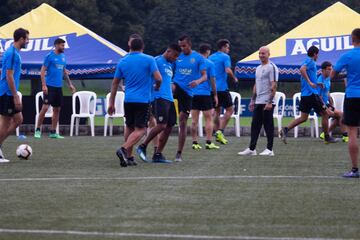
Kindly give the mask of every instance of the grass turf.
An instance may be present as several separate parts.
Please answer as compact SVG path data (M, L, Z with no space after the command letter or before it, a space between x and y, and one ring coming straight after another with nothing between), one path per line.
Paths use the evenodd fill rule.
M235 154L247 147L249 141L247 137L238 138L230 137L230 143L219 150L194 152L190 147L191 141L188 137L183 156L184 162L165 165L140 163L137 167L120 168L114 152L123 139L119 137L77 137L58 140L43 138L39 141L29 137L26 142L33 147L34 154L29 161L15 159L15 148L21 143L14 137L10 137L4 145L3 150L7 157L12 159L11 163L0 165L0 225L0 229L34 229L96 231L112 233L116 232L156 234L189 234L211 236L239 236L308 238L358 238L360 233L358 215L358 203L360 199L359 182L355 179L343 179L339 176L349 168L346 144L341 143L326 145L316 139L307 138L289 139L289 144L285 145L275 138L275 157L240 157ZM4 233L0 231L0 239L111 239L117 236L77 236L61 234L38 234ZM176 150L177 138L171 136L165 155L172 159ZM259 151L264 149L266 141L262 136L257 147ZM208 176L210 179L188 178L167 178L165 177L184 177ZM120 239L159 239L132 236L124 237ZM56 180L35 180L30 178L64 178ZM305 177L307 176L326 176L326 178ZM6 179L24 179L20 181L11 181ZM212 176L227 176L223 178L216 178ZM298 178L278 176L299 176ZM83 178L102 178L96 180ZM240 176L234 179L229 176Z

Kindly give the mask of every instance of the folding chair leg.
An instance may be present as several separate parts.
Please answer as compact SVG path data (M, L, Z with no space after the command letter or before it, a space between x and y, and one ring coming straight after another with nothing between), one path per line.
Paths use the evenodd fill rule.
M77 137L79 134L79 124L80 118L78 117L76 117L75 122L76 120L75 133Z
M95 136L94 125L94 117L90 117L89 119L90 119L91 135L93 138Z
M71 138L73 135L74 124L74 120L75 120L73 116L71 116L70 132L70 134Z
M113 136L113 118L110 118L109 121L109 136Z
M107 136L107 132L108 122L108 118L109 117L105 116L104 125L104 136Z

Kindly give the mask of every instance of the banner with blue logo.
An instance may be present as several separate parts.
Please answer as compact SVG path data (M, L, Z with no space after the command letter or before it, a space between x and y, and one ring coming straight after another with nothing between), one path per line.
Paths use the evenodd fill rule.
M13 42L12 36L15 29L21 27L29 30L30 34L30 41L26 48L21 50L22 66L22 75L26 77L39 77L41 66L46 55L53 50L53 43L55 39L60 38L66 40L65 50L65 54L67 65L67 69L72 77L77 79L92 78L112 78L117 64L120 59L128 53L84 27L62 14L52 7L46 4L42 4L41 6L7 24L3 25L0 29L0 66L1 64L1 53L5 51Z
M296 80L300 79L300 72L299 68L307 56L307 49L311 46L317 46L320 50L319 57L317 61L318 68L323 61L329 61L334 65L340 56L353 47L351 43L351 35L352 30L360 26L360 14L349 8L341 2L337 2L331 6L271 43L267 45L270 49L270 59L279 67L279 80ZM255 73L256 67L261 63L258 59L258 50L244 59L238 62L235 69L235 73L238 78L247 79L251 79L255 78Z

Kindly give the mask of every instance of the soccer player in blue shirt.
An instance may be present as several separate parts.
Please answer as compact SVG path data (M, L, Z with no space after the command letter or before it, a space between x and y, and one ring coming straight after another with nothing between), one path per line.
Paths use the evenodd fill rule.
M179 118L179 124L180 130L179 135L178 150L176 154L175 161L179 162L182 161L182 151L185 143L187 132L187 121L192 107L193 89L194 88L203 82L207 80L206 68L205 59L198 53L192 49L192 43L190 37L186 35L179 38L178 43L182 50L181 54L175 63L175 75L173 79L174 85L174 97L178 100Z
M229 90L227 81L228 75L236 84L238 81L231 68L231 60L228 54L230 50L230 41L226 39L219 39L217 45L218 51L211 55L209 58L215 65L215 73L217 92L218 100L218 104L215 108L214 128L215 132L216 140L222 144L227 144L228 140L224 136L223 132L229 121L234 111L232 99ZM220 119L221 108L225 108L225 112L222 118Z
M195 150L199 150L202 148L198 141L198 126L200 111L203 113L205 120L206 143L205 145L206 149L218 149L220 147L211 142L213 131L213 113L214 105L216 106L218 101L217 97L215 77L215 67L213 62L208 59L211 51L211 46L205 43L200 45L199 52L205 59L207 70L207 74L208 80L202 83L193 89L194 96L193 98L191 114L192 118L192 127L191 129L193 142L192 147ZM211 90L215 94L211 96Z
M352 39L353 49L346 53L339 59L331 73L331 79L335 79L341 71L345 69L347 72L347 77L345 95L344 106L343 123L347 126L348 130L349 138L348 149L352 164L352 169L348 172L343 175L343 177L348 178L359 178L358 161L359 150L357 138L358 130L359 125L360 127L360 27L353 30L351 35Z
M181 53L181 49L179 45L171 43L163 54L155 58L157 65L162 77L162 83L159 91L154 91L153 113L156 120L156 125L152 128L143 142L136 150L142 160L148 162L146 155L146 149L148 144L159 135L158 145L155 149L152 161L156 163L171 163L171 161L166 159L162 153L172 129L175 124L177 119L172 90L173 64Z
M328 119L329 115L328 110L326 106L322 101L319 96L317 88L317 72L316 61L318 58L319 50L316 46L312 46L308 49L307 54L308 56L304 62L301 66L300 70L301 76L301 99L299 105L299 109L301 113L300 117L294 120L285 128L280 130L280 135L282 140L285 144L287 143L286 139L287 137L288 131L306 121L312 109L319 115L321 115L322 119L322 126L324 133L325 144L331 143L335 143L337 141L328 134Z
M43 103L42 108L39 114L37 125L37 129L35 130L34 137L40 139L41 137L41 126L43 122L45 115L49 108L50 104L53 108L52 124L49 137L57 139L63 139L64 137L55 132L58 124L62 101L63 96L62 89L64 79L72 93L75 93L76 90L69 77L66 68L66 62L64 53L65 47L65 40L59 38L54 41L54 45L55 49L46 56L41 70L41 76L43 96Z
M111 116L115 111L114 103L117 90L121 79L124 79L126 88L125 89L125 93L124 106L126 122L125 139L125 143L118 149L116 153L120 161L120 167L134 166L137 165L132 154L132 151L135 144L138 143L145 134L147 126L149 114L149 106L151 95L151 88L153 88L153 78L155 81L155 91L159 90L161 84L162 78L155 61L153 57L143 53L144 44L142 39L133 39L130 44L130 53L119 61L116 70L111 89L110 102L108 108L108 112Z
M29 31L21 28L15 30L13 35L14 39L13 45L8 48L3 55L2 60L2 67L0 83L0 163L6 163L10 161L5 158L2 149L2 144L6 139L23 121L21 100L17 92L19 88L21 71L21 63L20 50L26 47L29 41Z
M348 142L348 134L347 134L345 126L343 125L341 121L343 114L340 110L336 109L335 109L334 105L333 100L330 95L331 82L330 79L330 74L332 70L332 65L330 62L326 61L321 64L321 75L318 77L317 82L319 95L324 104L326 104L328 110L329 118L330 116L333 120L329 128L329 133L338 126L340 127L342 134L342 138L343 142ZM320 139L324 139L325 136L323 131L320 135Z

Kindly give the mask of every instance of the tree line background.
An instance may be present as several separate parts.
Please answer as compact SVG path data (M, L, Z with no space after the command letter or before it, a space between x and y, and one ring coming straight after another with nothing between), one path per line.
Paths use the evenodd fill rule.
M122 48L127 50L127 38L132 33L138 33L142 35L146 44L145 52L152 55L159 55L169 43L176 42L178 37L185 33L191 36L195 50L201 42L206 42L211 44L216 51L216 41L221 38L228 38L232 44L231 56L234 63L255 51L261 46L270 42L336 2L336 0L205 0L75 0L0 0L0 26L20 16L37 7L42 3L47 3L74 20ZM343 0L340 1L360 13L360 0Z

